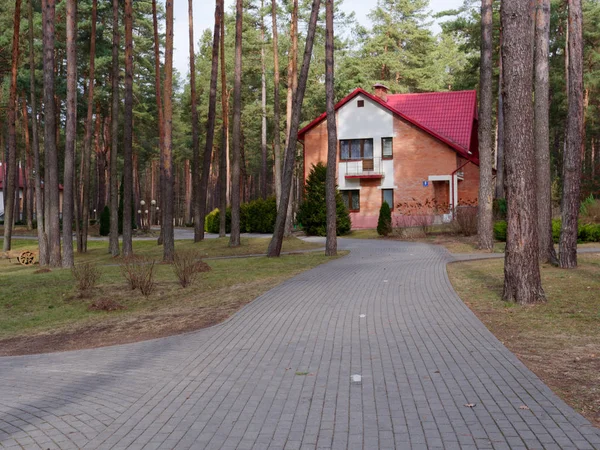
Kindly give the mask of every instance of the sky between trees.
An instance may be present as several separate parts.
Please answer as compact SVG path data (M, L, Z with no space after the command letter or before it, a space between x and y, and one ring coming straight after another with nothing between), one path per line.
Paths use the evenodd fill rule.
M174 66L184 77L189 74L188 8L187 1L180 0L175 2L174 9L174 19L175 23L174 34ZM205 29L212 29L214 22L214 2L198 1L194 5L194 25L196 36L200 37ZM371 22L367 16L370 11L376 7L377 0L344 0L341 5L341 9L348 14L354 11L358 23L364 25L370 25ZM430 0L430 8L433 14L441 11L461 7L463 0ZM235 2L232 0L225 0L225 5L227 12L231 9ZM436 21L432 27L436 34L440 29ZM164 0L160 2L164 4Z

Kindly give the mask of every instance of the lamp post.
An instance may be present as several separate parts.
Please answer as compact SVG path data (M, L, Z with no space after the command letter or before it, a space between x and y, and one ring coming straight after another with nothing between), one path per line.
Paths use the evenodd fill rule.
M156 200L152 199L150 203L151 204L150 215L151 225L155 223L155 209L157 209L156 206Z

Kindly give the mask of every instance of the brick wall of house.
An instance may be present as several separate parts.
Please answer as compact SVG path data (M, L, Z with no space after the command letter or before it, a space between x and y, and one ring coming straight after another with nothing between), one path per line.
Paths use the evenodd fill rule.
M459 205L464 204L477 204L479 185L479 167L472 163L469 163L461 169L464 173L464 180L458 182L458 189ZM457 168L464 164L467 160L457 155Z
M449 203L449 182L427 181L430 175L450 175L461 164L466 161L458 156L454 150L421 130L395 116L394 122L393 158L395 179L393 216L395 224L400 219L402 209L397 207L398 203L415 200L422 203L435 200L443 204ZM382 203L381 179L360 179L360 211L351 213L352 228L371 228L376 227L380 208ZM320 161L325 163L327 158L327 138L326 121L325 120L305 134L304 147L305 179L309 174L311 166ZM458 195L461 200L477 201L479 168L471 163L463 168L465 179L458 182Z

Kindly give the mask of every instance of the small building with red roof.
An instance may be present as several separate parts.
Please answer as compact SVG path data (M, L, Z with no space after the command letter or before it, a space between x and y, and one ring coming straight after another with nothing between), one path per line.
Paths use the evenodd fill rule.
M337 185L350 212L353 229L376 227L380 208L384 200L392 207L393 225L410 225L415 215L423 215L449 221L452 213L459 205L476 205L479 185L479 168L477 126L477 91L440 92L408 94L390 94L387 87L376 83L373 94L358 88L336 104L337 134ZM327 135L326 114L324 113L299 131L298 138L304 145L304 180L314 164L327 162Z

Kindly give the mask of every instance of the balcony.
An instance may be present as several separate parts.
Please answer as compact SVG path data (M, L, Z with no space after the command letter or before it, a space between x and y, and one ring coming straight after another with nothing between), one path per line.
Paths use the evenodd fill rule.
M347 179L359 178L360 179L380 179L384 177L384 171L382 158L374 158L368 159L342 161L340 163L340 172L344 173L344 177Z

